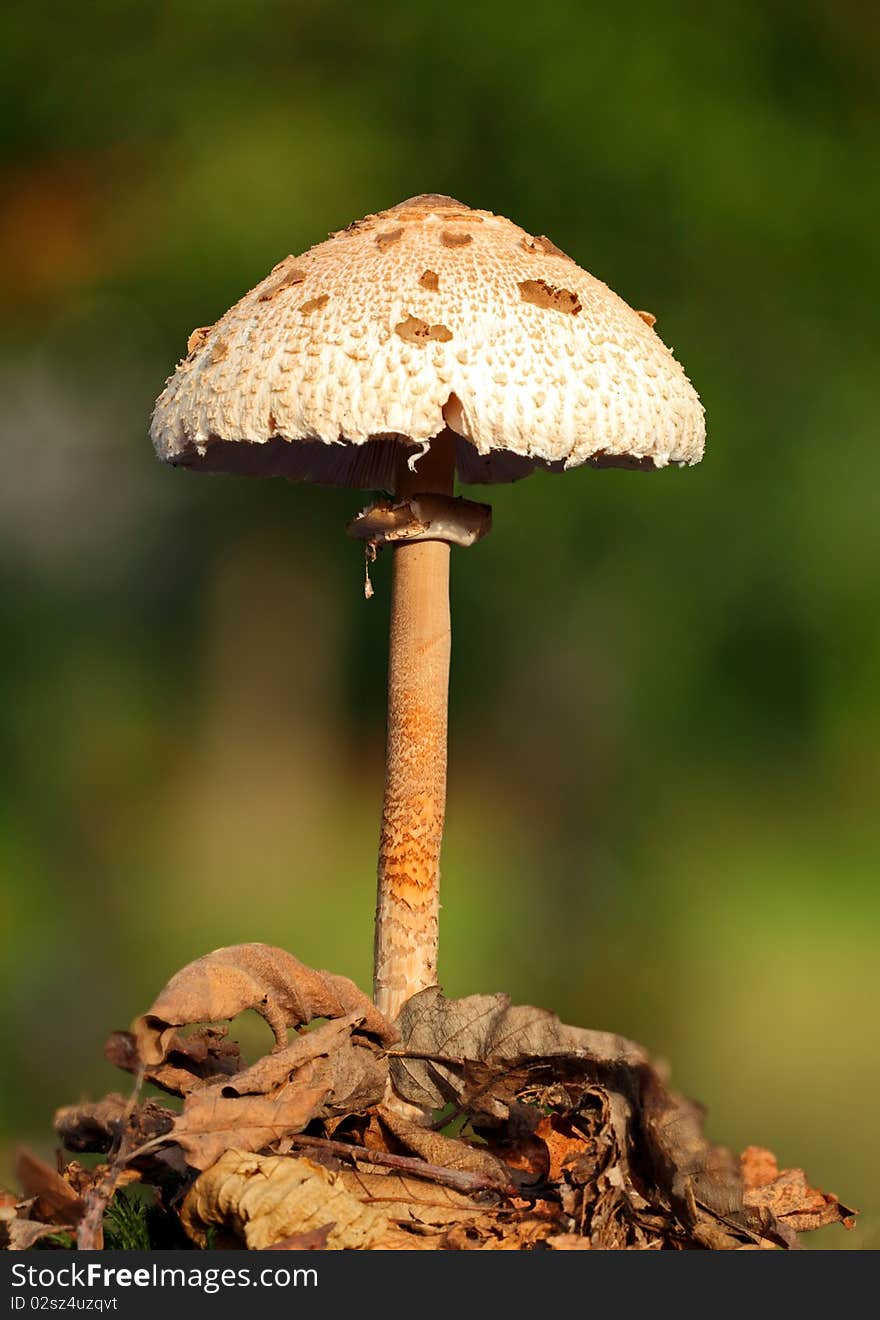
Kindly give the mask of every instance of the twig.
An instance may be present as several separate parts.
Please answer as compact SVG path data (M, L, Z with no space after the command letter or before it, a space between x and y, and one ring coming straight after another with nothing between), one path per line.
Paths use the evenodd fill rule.
M465 1193L480 1191L490 1191L503 1196L519 1198L532 1195L512 1183L503 1183L483 1174L451 1169L429 1163L417 1157L395 1155L332 1139L298 1135L287 1138L292 1144L308 1148L313 1148L354 1161L378 1165L443 1185Z
M115 1147L108 1153L110 1157L107 1170L100 1182L89 1189L84 1195L85 1211L77 1227L76 1244L78 1250L102 1250L104 1245L103 1218L107 1206L114 1194L117 1183L129 1160L127 1148L130 1137L130 1120L137 1104L144 1081L144 1069L142 1065L137 1070L134 1087L127 1106L120 1121Z

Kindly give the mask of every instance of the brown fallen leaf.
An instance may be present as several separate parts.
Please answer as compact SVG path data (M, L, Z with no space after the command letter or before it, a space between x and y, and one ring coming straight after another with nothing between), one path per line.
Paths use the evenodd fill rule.
M150 1101L131 1109L130 1100L118 1093L111 1093L98 1102L66 1107L58 1110L54 1118L54 1128L63 1145L70 1151L105 1153L118 1141L127 1127L130 1132L130 1147L135 1148L169 1131L177 1115L171 1110Z
M17 1218L4 1222L5 1249L12 1251L26 1251L32 1249L39 1240L65 1230L60 1230L55 1226L24 1218Z
M810 1187L802 1169L779 1170L776 1159L770 1151L760 1147L750 1146L741 1155L741 1166L745 1188L744 1199L748 1207L768 1212L782 1225L796 1232L809 1230L840 1222L847 1228L853 1228L856 1212L841 1204L837 1197Z
M194 1168L207 1171L230 1147L243 1151L255 1151L270 1146L288 1134L301 1131L317 1113L328 1092L327 1080L314 1086L292 1083L277 1090L272 1096L224 1097L218 1087L212 1087L191 1093L168 1138L184 1152L187 1163Z
M271 1094L277 1087L300 1077L304 1066L320 1059L328 1061L321 1075L327 1078L327 1114L339 1109L348 1115L380 1101L386 1089L388 1071L386 1057L366 1038L356 1033L363 1019L359 1013L326 1023L298 1037L289 1045L274 1051L223 1084L223 1096L244 1096L254 1094ZM313 1068L308 1076L317 1077Z
M485 1227L494 1223L494 1209L449 1188L391 1172L345 1168L333 1170L302 1156L258 1156L230 1150L194 1183L183 1204L181 1218L188 1235L203 1245L209 1228L221 1229L222 1241L243 1240L250 1247L265 1247L291 1236L333 1223L327 1238L327 1249L394 1249L408 1245L411 1237L445 1233L451 1226L469 1223Z
M510 1168L527 1177L529 1184L543 1183L548 1178L550 1169L550 1155L546 1144L530 1131L517 1132L515 1137L509 1137L505 1130L492 1129L486 1128L485 1135L488 1147Z
M466 1224L457 1224L448 1231L443 1240L443 1248L447 1250L512 1251L532 1250L547 1239L559 1227L558 1223L534 1216L506 1220L485 1218Z
M396 1173L357 1169L340 1169L338 1176L349 1191L366 1204L381 1205L389 1219L401 1226L419 1232L473 1219L481 1220L495 1211L491 1203L476 1200L457 1190L418 1178Z
M228 1020L251 1008L260 1013L272 1029L279 1047L287 1046L287 1028L305 1025L317 1017L338 1018L353 1012L363 1014L362 1032L387 1045L396 1040L396 1032L363 992L348 978L308 968L285 950L254 942L219 949L187 965L168 982L149 1010L132 1024L139 1056L148 1068L164 1063L180 1026Z
M363 1164L397 1172L470 1195L479 1192L490 1192L505 1198L519 1198L520 1188L510 1181L500 1182L498 1174L452 1168L430 1163L418 1156L405 1155L346 1142L309 1135L291 1135L278 1145L277 1154L288 1154L292 1150L305 1153L314 1152L314 1157L324 1162L342 1160L357 1168Z
M85 1211L84 1201L56 1170L22 1147L16 1152L15 1163L16 1176L24 1191L26 1197L33 1199L29 1218L57 1227L72 1227L79 1223Z
M231 1146L248 1151L265 1150L302 1131L313 1118L330 1116L337 1111L350 1113L380 1102L386 1090L388 1062L364 1037L350 1038L356 1023L350 1017L337 1022L332 1021L304 1035L223 1084L206 1085L186 1096L183 1109L168 1135L168 1141L179 1146L190 1166L205 1171ZM263 1086L270 1087L264 1095L257 1091Z
M711 1214L744 1224L742 1182L736 1160L727 1148L711 1144L703 1134L704 1109L677 1093L669 1090L657 1072L649 1068L641 1073L637 1104L651 1159L657 1178L667 1191L678 1214L693 1219L691 1204L705 1207Z
M536 1136L545 1143L548 1151L549 1163L548 1177L551 1182L561 1181L565 1175L584 1155L588 1147L588 1143L569 1118L559 1114L552 1113L541 1118L536 1131Z
M84 1198L106 1175L109 1165L104 1162L90 1168L86 1168L77 1161L71 1161L63 1168L63 1178L78 1195ZM141 1175L137 1170L130 1168L125 1168L120 1173L117 1179L117 1185L122 1187L141 1180Z
M163 1063L144 1069L144 1080L171 1094L184 1096L207 1080L239 1073L243 1067L238 1045L228 1039L227 1028L200 1027L187 1036L175 1033L168 1042L167 1058ZM138 1056L136 1039L131 1032L117 1031L108 1036L103 1052L109 1063L135 1075L142 1066Z
M107 1055L142 1078L138 1041L146 1052L146 1077L184 1097L181 1113L120 1096L59 1111L56 1127L70 1148L113 1153L108 1163L90 1170L72 1162L60 1173L24 1159L29 1201L0 1200L0 1242L27 1246L56 1230L65 1215L81 1249L101 1247L103 1214L110 1199L128 1177L154 1187L161 1205L179 1212L194 1242L294 1250L747 1250L798 1246L796 1231L849 1220L852 1214L833 1197L810 1188L801 1170L779 1170L771 1153L750 1147L740 1164L704 1137L702 1108L668 1088L665 1072L644 1050L619 1036L567 1026L551 1014L495 995L447 1002L436 987L413 997L392 1029L349 980L310 970L278 949L249 945L219 951L182 970L130 1033L113 1033ZM275 1048L248 1068L224 1033L203 1023L251 1007L264 1014L276 1035ZM465 1122L454 1138L425 1124L425 1113L449 1104ZM287 1040L289 1026L304 1027L318 1016L330 1019Z
M439 1167L481 1175L501 1186L509 1186L514 1179L514 1172L485 1147L471 1145L462 1140L450 1138L439 1132L419 1125L397 1114L393 1109L386 1106L379 1109L378 1116L385 1128L408 1150L419 1156L428 1163Z
M21 1202L18 1196L0 1187L0 1248L11 1250L27 1250L41 1238L58 1231L53 1225L40 1222L29 1218L34 1198Z
M250 1155L232 1148L196 1180L182 1204L181 1219L187 1233L199 1246L206 1247L210 1228L217 1233L212 1240L221 1245L242 1240L251 1249L265 1249L293 1236L327 1228L326 1250L368 1249L379 1242L390 1221L384 1209L362 1202L349 1192L340 1176L306 1158Z
M447 1000L438 987L430 987L408 1000L397 1020L403 1047L391 1057L391 1076L395 1091L404 1099L425 1109L441 1108L450 1101L461 1102L463 1090L459 1061L493 1062L551 1058L560 1055L577 1056L604 1076L622 1068L633 1069L648 1062L645 1051L619 1035L566 1026L552 1013L529 1006L511 1006L506 994L472 996L458 1000Z
M640 1158L653 1168L661 1187L672 1200L677 1213L692 1218L691 1202L703 1204L714 1214L736 1221L743 1218L742 1182L730 1152L713 1146L702 1136L702 1110L668 1089L644 1049L618 1035L563 1025L555 1015L529 1006L511 1006L506 995L477 996L447 1001L437 986L414 995L405 1005L397 1021L401 1034L401 1048L390 1055L393 1088L403 1099L426 1108L437 1108L451 1102L484 1120L504 1121L523 1097L567 1111L575 1109L591 1088L601 1087L611 1099L608 1121L614 1130L621 1173L637 1204L638 1194L628 1172L630 1146L640 1149Z

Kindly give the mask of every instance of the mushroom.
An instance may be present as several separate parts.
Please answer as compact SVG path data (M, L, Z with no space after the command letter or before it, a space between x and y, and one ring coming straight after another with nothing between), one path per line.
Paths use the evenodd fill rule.
M654 331L651 313L637 312L543 236L535 237L504 218L434 194L419 196L352 224L300 256L288 256L215 324L192 332L187 353L157 401L150 434L161 459L193 470L266 475L389 492L394 496L363 511L348 527L373 556L385 544L393 555L385 792L379 852L374 991L377 1005L390 1019L415 992L437 982L440 853L445 814L450 623L448 586L450 545L470 545L489 529L490 509L453 496L455 474L466 484L514 481L539 468L558 472L583 464L652 469L697 463L704 449L704 416L698 397L677 361Z

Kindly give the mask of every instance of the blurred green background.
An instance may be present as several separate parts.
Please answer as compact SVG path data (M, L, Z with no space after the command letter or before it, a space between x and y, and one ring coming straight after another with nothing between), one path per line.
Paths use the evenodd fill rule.
M548 0L526 12L496 0L444 3L230 0L56 6L18 0L6 8L1 46L2 232L2 755L2 1177L16 1139L50 1152L53 1107L121 1084L101 1058L104 1035L142 1011L175 968L222 943L264 939L369 985L375 854L381 793L388 564L376 566L376 598L363 601L361 553L342 528L363 501L358 493L188 474L159 466L146 439L151 405L195 325L209 324L276 262L357 217L423 191L446 192L549 236L634 305L650 309L702 394L710 430L703 466L658 474L583 470L492 489L496 529L477 549L455 552L451 756L440 973L449 994L502 989L573 1021L629 1034L672 1062L676 1083L708 1104L710 1134L733 1146L761 1143L867 1212L857 1233L828 1230L820 1246L880 1246L878 785L880 781L878 501L880 462L876 420L878 13L854 0L604 5Z

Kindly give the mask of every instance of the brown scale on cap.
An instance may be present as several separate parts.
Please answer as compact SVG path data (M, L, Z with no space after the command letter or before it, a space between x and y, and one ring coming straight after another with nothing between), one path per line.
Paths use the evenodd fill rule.
M280 264L279 272L275 278L265 285L259 295L259 301L264 302L272 300L280 293L303 282L306 277L306 273L302 268L295 266L289 266L285 262Z
M400 240L404 231L402 227L398 227L378 234L376 238L376 245L383 251Z
M519 283L520 294L523 300L543 309L550 309L576 316L581 310L581 303L576 293L568 289L551 286L544 280L529 280Z
M451 230L442 230L440 237L441 244L448 248L458 248L466 246L473 241L473 234L460 232Z
M395 326L395 332L400 338L412 343L439 342L447 342L452 339L452 334L447 327L441 324L431 325L419 318L409 315L406 319Z
M521 242L526 252L535 253L539 252L564 258L566 260L573 260L546 236L534 236L526 235Z
M192 354L205 343L213 330L215 326L211 325L206 327L196 327L190 334L187 340L187 353Z

